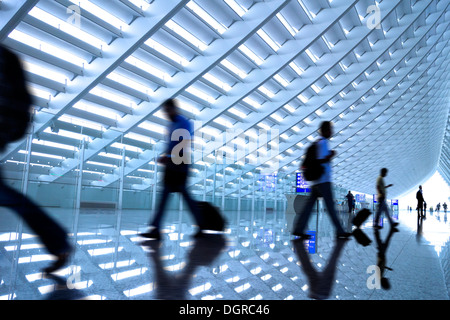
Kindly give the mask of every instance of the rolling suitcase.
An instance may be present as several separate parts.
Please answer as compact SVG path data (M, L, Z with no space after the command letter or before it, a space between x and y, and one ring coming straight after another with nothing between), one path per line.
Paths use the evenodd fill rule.
M197 202L200 214L203 220L199 226L203 230L223 231L225 226L226 221L221 214L218 209L209 203L200 201L201 202Z
M360 210L353 219L352 222L355 226L359 228L366 219L370 216L371 212L371 211L365 208L365 209Z

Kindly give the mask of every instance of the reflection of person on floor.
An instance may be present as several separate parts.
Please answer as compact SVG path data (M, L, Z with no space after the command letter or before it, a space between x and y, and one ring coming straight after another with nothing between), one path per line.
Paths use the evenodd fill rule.
M149 254L154 266L155 278L155 290L156 294L155 299L170 300L184 300L189 299L187 292L190 288L191 283L196 274L197 269L202 266L208 266L220 255L226 244L225 238L220 234L206 234L201 237L196 238L192 249L187 255L186 264L177 275L170 275L164 268L163 260L161 258L161 242L147 241L141 243L152 250Z
M420 241L422 236L423 224L423 217L419 216L417 218L417 230L416 239L419 243Z
M24 73L20 61L14 53L4 47L0 46L0 152L4 150L9 143L22 139L26 134L31 117L32 102L31 97L26 88L26 83ZM66 264L72 250L72 248L68 241L66 231L44 211L30 199L23 194L5 184L2 177L0 177L0 206L7 207L19 215L40 239L50 254L54 255L56 259L53 264L44 269L43 272L50 273L56 271Z
M384 243L381 239L380 234L380 230L376 228L374 229L374 233L377 244L377 251L378 249L377 258L377 265L379 269L379 275L380 279L379 280L382 288L387 290L390 289L390 284L388 278L385 277L385 270L393 271L392 269L386 266L386 252L390 242L394 233L400 231L395 227L391 226L388 235Z
M309 281L309 297L315 299L319 300L328 298L331 292L334 282L336 266L339 257L348 239L337 239L330 257L329 258L327 265L324 270L320 272L315 269L306 250L304 241L299 238L292 241L295 251L300 261L301 266Z

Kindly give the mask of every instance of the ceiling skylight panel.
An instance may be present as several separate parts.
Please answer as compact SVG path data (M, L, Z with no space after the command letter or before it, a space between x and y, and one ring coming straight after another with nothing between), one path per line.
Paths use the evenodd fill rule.
M232 123L223 117L221 117L214 119L213 122L217 123L227 128L231 128L233 127L233 123Z
M129 145L117 142L115 142L111 144L111 147L116 148L121 150L125 149L125 150L133 152L142 153L143 151L144 150L138 147Z
M130 132L126 134L125 133L124 137L129 139L138 141L143 142L150 144L155 144L156 142L152 138L139 134L132 132Z
M190 87L186 89L187 92L209 103L214 103L216 99L213 97L204 92L199 89L195 88L194 86L190 86Z
M32 143L35 144L39 145L52 147L56 148L61 149L72 151L76 151L79 149L76 147L64 144L47 141L43 140L33 139Z
M289 104L284 105L284 108L291 113L295 112L296 109L293 107L288 103Z
M97 156L104 157L116 160L122 160L123 156L119 154L110 153L104 152L100 152ZM131 159L128 157L126 157L126 160L128 161Z
M221 65L222 65L229 70L240 77L242 79L246 78L248 75L245 71L241 69L234 64L229 61L230 60L225 59L221 61Z
M284 87L287 87L288 86L290 82L283 77L279 74L278 74L274 76L274 79Z
M273 98L275 95L275 93L274 93L270 90L264 86L260 86L258 89L258 91L262 92L265 95L270 98Z
M48 158L52 159L61 160L65 160L68 158L61 156L55 155L43 153L37 152L32 152L31 154L32 156ZM25 150L19 150L18 153L23 154L27 154L29 153ZM38 160L37 162L39 162Z
M86 161L86 164L92 164L92 165L108 167L113 168L117 168L117 165L116 165L105 163L93 161Z
M53 132L51 128L49 127L44 130L45 134L46 133L52 134L73 139L80 140L84 139L89 142L92 141L92 138L88 136L74 132L63 130L61 130L61 129L56 132Z
M199 131L204 134L209 135L211 137L218 137L222 133L219 129L212 127L208 125L209 126L206 126L202 127Z
M297 96L301 101L302 102L306 104L309 100L303 93Z
M316 93L318 93L322 90L321 89L318 85L314 84L312 84L311 87Z
M234 12L235 12L241 17L248 11L234 0L224 0L231 8Z
M264 30L261 29L257 31L257 34L276 52L282 47L272 39Z
M193 1L190 1L186 6L190 9L196 14L204 21L214 29L220 34L224 34L227 29L207 12L197 4Z
M248 97L245 97L242 101L257 109L261 108L261 104L254 100Z
M291 25L289 23L284 17L281 13L277 13L277 15L276 16L286 29L292 36L295 36L298 32L300 30L298 30Z
M333 49L334 45L334 44L327 40L328 39L324 36L321 37L324 42L330 51Z
M188 60L177 53L156 41L152 39L149 39L144 43L148 46L174 61L181 64L183 66L184 66L188 65L189 61Z
M305 6L302 0L298 0L298 2L310 20L312 21L316 16L314 13Z
M97 48L101 49L107 47L107 43L100 39L84 31L80 28L49 13L36 6L30 10L28 14L48 24L89 44Z
M44 99L48 100L52 99L50 98L55 95L55 92L50 91L40 87L34 84L28 84L27 87L31 95Z
M138 127L151 131L162 134L166 134L167 132L166 128L164 126L148 121L144 121L146 122L140 123Z
M318 56L314 54L310 49L306 49L305 52L311 60L315 63L319 60L319 57L316 57Z
M61 49L48 43L42 41L27 34L16 29L11 32L8 36L10 38L41 51L56 57L60 59L79 66L83 67L89 63L82 58L75 55L67 51Z
M251 60L255 62L258 66L262 64L264 61L262 58L257 55L245 45L243 43L238 49Z
M270 116L270 117L280 123L281 122L284 120L283 117L276 113L275 113L271 115Z
M25 60L21 60L24 70L29 72L46 78L60 83L62 84L66 84L70 81L69 80L67 76L61 73L50 70L41 66Z
M107 76L107 78L124 85L133 89L141 92L147 94L154 91L150 88L145 86L140 83L122 75L114 71Z
M126 0L129 2L133 4L137 7L143 9L141 10L146 11L149 7L150 5L147 0Z
M122 117L122 115L116 112L114 112L114 110L99 106L96 106L92 104L81 101L80 101L73 105L73 108L85 111L91 113L103 116L104 117L111 119L116 120Z
M228 112L232 113L237 116L241 118L241 119L245 119L247 115L243 112L240 111L236 108L234 107L230 109L229 108Z
M202 51L205 51L208 47L208 45L207 45L189 32L178 24L172 20L170 20L164 25L166 26L171 30L177 34Z
M300 77L303 74L304 70L294 62L290 62L292 63L289 63L289 65Z
M115 16L111 14L107 11L94 4L88 0L68 0L70 1L82 9L87 11L109 24L120 30L125 31L128 26L125 22Z
M263 122L261 122L257 124L257 126L265 130L269 131L271 127L267 124Z
M200 112L199 108L194 106L191 104L184 101L183 99L179 98L178 101L178 106L179 108L189 112L194 115L198 115Z
M205 79L219 87L228 92L229 91L233 88L232 87L226 83L214 76L209 73L208 73L203 76L204 80Z
M121 95L112 92L108 90L103 89L97 86L98 87L93 88L89 93L115 102L123 105L129 107L133 108L133 109L137 107L137 104L133 101L126 98Z
M130 56L124 61L134 66L143 70L148 73L157 77L163 80L168 80L172 77L170 75L145 62L133 56Z
M60 121L87 128L99 131L105 131L105 127L101 125L85 119L83 119L76 117L67 115L63 115L58 118L58 121Z

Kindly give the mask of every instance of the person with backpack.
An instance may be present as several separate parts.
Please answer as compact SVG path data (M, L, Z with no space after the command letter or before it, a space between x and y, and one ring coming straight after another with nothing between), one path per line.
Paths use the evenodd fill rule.
M319 197L323 197L328 213L336 230L336 237L339 239L347 239L351 234L344 231L339 220L335 209L333 196L331 170L331 160L335 155L335 151L329 148L329 140L333 133L331 121L325 121L320 124L319 132L321 137L308 148L305 158L302 164L302 168L305 179L310 181L311 189L310 195L301 212L297 213L292 234L305 240L310 239L309 235L305 234L305 229L315 202Z
M19 140L25 136L31 120L31 114L32 100L27 88L24 73L20 61L16 55L4 46L0 45L0 153L4 150L9 143ZM30 228L35 232L49 252L57 258L54 262L43 270L46 273L51 273L63 267L67 262L73 250L68 241L67 232L55 221L28 197L5 184L2 177L0 177L0 206L8 207L21 217Z

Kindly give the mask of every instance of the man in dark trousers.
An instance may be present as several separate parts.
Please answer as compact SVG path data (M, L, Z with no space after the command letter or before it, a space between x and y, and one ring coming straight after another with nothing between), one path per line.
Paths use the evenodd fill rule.
M188 175L189 166L191 162L190 147L193 135L192 127L188 119L179 114L175 100L169 99L163 103L163 110L171 122L168 134L169 139L165 153L162 154L158 160L160 163L165 164L164 182L164 187L158 208L152 222L150 223L151 231L140 234L143 237L151 239L160 240L161 238L160 230L161 222L168 199L170 193L177 192L182 194L199 227L202 222L201 214L196 202L191 197L187 190L186 186ZM202 234L200 230L197 235Z
M347 239L351 234L344 231L344 230L337 216L333 196L331 170L331 159L335 156L335 151L329 148L329 140L333 134L332 123L329 121L323 121L319 129L320 137L317 143L317 159L324 168L324 172L321 177L314 181L311 181L311 194L302 209L302 212L298 213L296 217L295 224L292 234L299 237L303 240L307 240L311 238L305 231L311 212L316 201L319 197L323 197L328 213L336 230L336 237L339 239Z
M27 89L23 70L20 62L17 56L8 49L0 45L0 152L4 150L9 143L19 140L24 137L28 128L31 117L31 97ZM54 263L43 270L44 272L49 273L56 271L65 265L69 258L72 251L72 247L69 243L66 231L52 219L38 206L23 194L6 185L0 176L0 205L9 208L17 213L33 231L37 234L44 245L49 252L56 257Z
M423 212L424 207L424 203L425 201L423 195L422 187L420 184L419 189L416 194L416 198L418 202L417 206L418 214L419 217L424 217L424 210Z
M353 207L354 201L354 197L350 190L346 196L348 205L349 213L352 213L352 210L355 208Z

